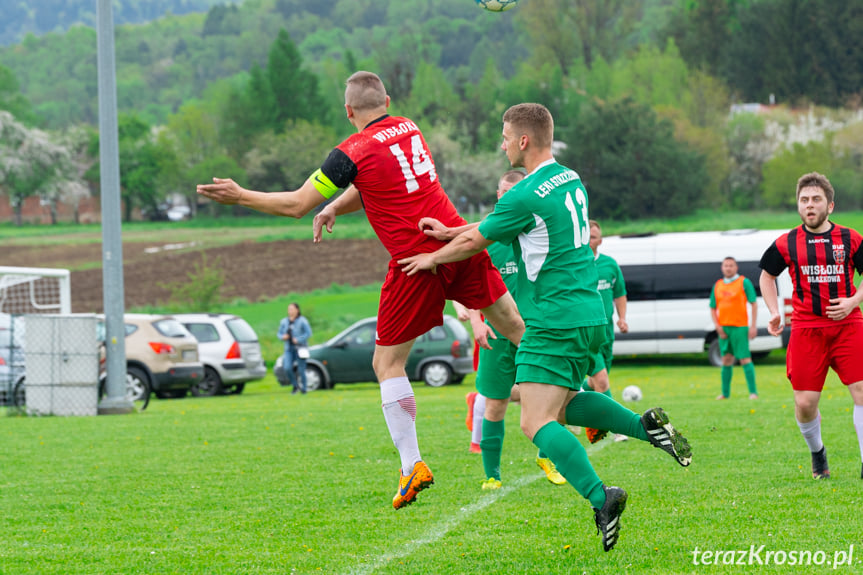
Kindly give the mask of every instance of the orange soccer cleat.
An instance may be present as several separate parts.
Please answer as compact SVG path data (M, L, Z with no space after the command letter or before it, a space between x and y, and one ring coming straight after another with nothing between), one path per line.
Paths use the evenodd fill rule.
M398 491L393 499L393 505L394 509L400 509L414 502L419 492L427 488L434 483L433 475L428 467L422 460L415 464L411 474L406 476L401 474Z
M586 437L591 444L599 443L598 442L605 438L608 433L608 430L600 430L588 427L586 427L585 429Z

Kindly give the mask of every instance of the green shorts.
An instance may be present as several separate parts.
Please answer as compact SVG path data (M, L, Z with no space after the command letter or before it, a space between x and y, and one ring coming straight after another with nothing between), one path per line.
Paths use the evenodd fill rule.
M736 359L746 359L751 357L749 346L749 326L723 326L723 330L728 337L724 339L719 338L719 349L721 355L733 354Z
M496 339L489 339L491 350L480 347L479 354L479 364L476 379L476 387L478 392L487 398L496 399L509 399L512 386L515 382L516 374L515 359L517 348L511 342L495 331Z
M604 369L610 372L613 356L614 330L613 323L609 322L606 327L605 340L597 353L593 355L594 366L588 374L592 377Z
M516 382L544 383L579 390L584 379L593 367L593 358L605 340L606 326L602 325L579 327L567 329L553 329L531 326L527 326L516 355Z

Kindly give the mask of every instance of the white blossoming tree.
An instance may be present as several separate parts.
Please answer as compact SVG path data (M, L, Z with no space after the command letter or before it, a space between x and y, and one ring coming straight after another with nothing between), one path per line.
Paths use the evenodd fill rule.
M81 180L79 170L75 167L72 153L69 147L57 141L48 133L38 129L28 127L17 121L11 113L0 110L0 194L7 195L14 212L14 220L17 226L22 223L22 210L25 199L32 196L39 196L44 205L53 206L52 216L56 216L56 204L62 197L79 198L89 192Z

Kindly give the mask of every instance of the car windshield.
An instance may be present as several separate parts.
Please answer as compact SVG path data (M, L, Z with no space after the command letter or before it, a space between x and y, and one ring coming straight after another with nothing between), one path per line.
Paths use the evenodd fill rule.
M233 318L226 321L226 324L229 330L237 341L241 343L251 343L259 341L252 327L242 318Z
M161 319L152 324L159 333L167 337L178 338L188 336L189 333L180 322L174 319Z

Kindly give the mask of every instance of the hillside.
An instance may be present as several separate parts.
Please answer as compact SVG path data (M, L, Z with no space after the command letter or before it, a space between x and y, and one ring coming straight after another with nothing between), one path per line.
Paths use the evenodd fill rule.
M7 45L20 42L28 34L40 36L50 32L62 32L77 24L95 27L97 3L95 0L29 0L25 2L18 0L0 0L0 45ZM196 12L205 12L213 5L229 3L233 0L124 0L112 3L115 24L140 24L158 19L169 13L178 15Z

